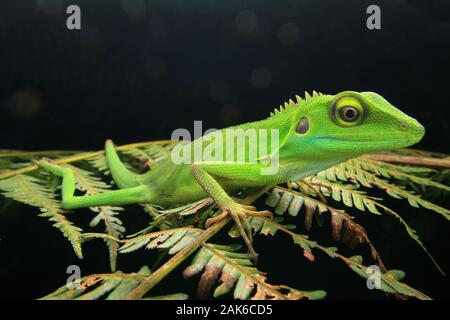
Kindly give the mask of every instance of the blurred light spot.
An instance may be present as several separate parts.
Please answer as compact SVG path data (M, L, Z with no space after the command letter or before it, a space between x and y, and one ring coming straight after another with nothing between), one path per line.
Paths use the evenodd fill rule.
M36 4L37 8L46 14L50 15L54 15L59 14L63 12L63 5L61 0L36 0Z
M286 23L281 26L278 31L278 38L281 44L286 46L290 46L295 44L297 41L299 37L299 29L297 25L293 23Z
M122 3L122 8L127 16L129 16L132 20L136 20L140 19L144 17L146 13L146 8L144 0L123 0Z
M12 113L18 116L27 116L25 117L31 116L35 114L42 108L43 102L42 98L38 91L30 88L24 88L15 93L9 100L7 103L7 107L11 110Z
M213 101L220 103L222 103L226 102L230 94L229 86L225 83L220 81L214 81L210 83L210 95Z
M157 56L149 56L151 57L147 57L147 58L144 65L144 69L147 74L151 77L155 79L159 78L164 74L166 70L165 65L161 58Z
M246 10L245 10L238 13L236 18L235 21L236 26L239 32L244 33L249 33L255 30L257 24L257 20L256 16L253 12Z
M262 89L267 87L270 85L272 78L270 70L266 68L258 68L254 70L253 70L250 81L253 86L258 89Z

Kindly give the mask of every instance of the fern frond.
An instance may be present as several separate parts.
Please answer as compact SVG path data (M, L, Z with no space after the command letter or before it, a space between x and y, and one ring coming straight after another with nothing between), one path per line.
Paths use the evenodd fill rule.
M189 227L185 227L181 228L178 228L158 231L138 236L130 239L124 240L124 245L118 250L122 253L129 253L137 250L145 246L148 249L169 249L168 254L175 254L187 246L198 236L205 230Z
M123 208L121 207L104 206L100 207L90 207L91 210L97 213L90 223L90 227L95 227L102 221L104 221L106 233L116 238L121 238L126 231L121 220L117 217L119 213ZM74 175L75 181L75 187L87 195L95 195L107 191L112 187L90 172L69 164L62 165L71 169ZM116 241L105 239L109 252L111 271L116 271L118 245Z
M175 214L179 216L186 216L194 214L198 212L198 211L211 205L215 202L210 198L206 198L195 202L175 208L166 210L159 210L160 215L159 218L162 218L167 215Z
M146 297L142 299L144 300L185 300L189 299L189 296L187 294L183 293L176 293L174 294L165 295L150 297Z
M68 238L75 252L79 258L82 258L82 251L80 242L82 229L73 225L70 221L67 220L59 203L55 198L53 190L49 189L42 180L28 175L19 174L6 179L0 180L0 189L4 196L26 204L32 206L40 208L42 212L39 216L46 217L51 221L54 222L54 226L60 230L66 238Z
M153 274L145 267L139 273L125 274L119 272L83 277L80 288L72 290L65 286L45 298L66 299L121 299L125 298L162 299L186 299L185 294L150 297L143 296L191 254L197 252L196 258L185 271L185 275L202 274L199 285L200 297L204 297L214 288L214 297L232 293L237 299L280 299L321 298L326 294L322 291L301 291L282 285L271 285L266 282L266 275L254 267L248 254L238 252L238 247L213 245L206 243L232 220L229 216L206 229L203 222L213 215L217 208L209 198L168 210L149 204L143 206L152 221L144 223L141 231L124 239L125 229L119 217L120 207L107 207L89 208L96 213L90 224L91 228L104 223L105 233L82 233L82 229L70 223L55 196L55 191L60 179L53 176L45 176L33 162L46 155L59 165L69 167L74 173L77 189L89 195L105 192L115 183L104 177L109 171L103 150L88 152L69 152L0 150L0 189L6 197L40 208L44 212L40 215L49 218L71 242L80 258L82 241L98 238L106 242L109 251L111 270L115 271L118 253L128 253L143 248L160 250ZM418 150L402 150L376 154L364 155L328 169L299 181L290 182L287 187L275 186L265 202L274 209L275 219L269 219L252 216L247 217L250 226L256 233L275 236L280 231L289 234L295 244L301 246L304 257L315 262L317 250L344 262L355 272L366 279L370 275L360 256L344 257L333 247L323 247L306 236L294 233L295 225L282 225L286 214L293 217L303 214L305 227L309 231L314 221L322 226L323 218L330 215L332 237L351 247L360 244L367 244L381 271L381 290L398 296L425 299L429 297L401 282L404 274L401 270L386 270L365 229L353 220L352 215L358 211L389 215L396 218L406 229L409 235L429 254L415 232L397 212L385 206L381 199L370 196L371 190L381 189L394 198L409 200L410 205L417 207L421 206L437 212L449 219L450 211L431 202L429 193L443 195L450 190L448 186L450 161L447 155L425 152ZM177 142L155 141L120 146L116 148L126 166L141 172L152 168L171 155L170 151ZM251 196L243 200L247 204L253 203L258 196ZM234 237L240 236L235 226L228 231ZM159 267L162 260L168 254L174 255ZM269 187L259 193L266 193Z
M389 183L383 179L379 178L374 174L368 172L368 171L361 169L357 166L354 167L356 173L351 173L349 177L351 177L361 182L361 184L363 180L382 189L386 191L386 193L395 198L403 198L407 200L411 206L418 208L420 204L423 207L441 214L445 218L450 221L450 210L447 209L425 200L420 197L420 195L416 195L400 186Z
M352 208L354 203L356 208L364 212L366 208L371 212L377 214L381 214L377 208L381 208L386 213L397 219L405 228L410 237L419 245L442 274L444 274L444 272L427 249L420 239L415 230L410 227L407 223L398 213L382 204L375 198L366 195L365 192L357 190L355 185L348 185L328 182L328 181L318 177L317 175L309 179L314 183L318 183L322 186L320 189L325 196L331 196L336 201L342 201L347 206ZM329 189L325 188L329 186Z
M207 298L211 290L219 278L221 283L214 291L214 297L218 297L230 293L233 289L233 298L245 300L251 298L256 300L277 299L299 299L303 298L312 299L321 299L327 294L320 290L309 292L304 292L290 288L286 286L275 286L267 283L265 275L254 267L250 261L251 255L247 253L237 253L241 245L230 245L226 246L211 244L204 244L195 257L191 265L184 270L183 275L187 278L191 277L202 272L197 292L200 298Z
M401 148L399 149L389 150L377 152L377 154L383 155L387 154L388 155L394 155L413 156L421 157L440 158L449 158L448 154L444 154L444 153L422 150L411 148Z
M107 234L120 239L126 230L121 220L116 216L120 213L117 212L124 209L120 207L108 207L94 207L90 208L93 212L98 212L97 216L92 219L89 225L91 227L96 227L102 220L105 225L105 230ZM105 241L108 247L110 262L111 272L116 270L118 247L119 249L117 242L113 240L105 239Z
M106 158L104 154L99 154L101 155L98 155L89 159L88 162L95 168L107 175L110 173L109 168L107 163Z
M125 274L119 271L111 274L95 274L81 278L78 283L67 284L41 299L42 300L95 300L99 299L114 300L120 300L125 298L127 294L140 284L150 273L149 267L143 266L138 273ZM178 294L155 297L151 297L145 298L152 300L187 299L187 295L179 293Z
M409 204L414 207L419 207L419 205L423 207L436 212L440 214L448 220L450 220L450 210L447 209L430 202L411 192L401 187L388 182L369 171L365 170L357 160L353 159L325 170L317 175L320 177L325 178L331 181L335 181L337 180L359 182L364 186L370 188L374 186L383 190L392 197L399 199L404 199L408 200Z
M135 158L145 165L143 166L150 168L154 167L157 163L157 161L143 150L144 149L135 148L131 148L124 151L122 152Z
M306 258L311 261L315 261L315 258L312 252L315 249L322 251L332 258L337 258L345 263L355 272L363 278L368 278L372 274L368 272L368 267L363 265L361 256L355 256L348 258L338 253L336 247L325 247L320 245L316 242L309 239L308 236L295 233L285 226L281 225L274 221L262 217L257 219L263 220L268 224L273 224L272 229L281 231L291 236L295 244L298 244L302 249ZM399 295L403 295L416 298L422 300L430 300L430 297L415 289L399 281L404 277L404 272L400 270L381 270L380 275L381 285L378 289L388 293Z
M450 191L450 187L434 181L428 178L421 177L411 173L423 173L425 168L418 168L402 166L399 166L372 160L367 160L362 158L358 158L351 161L356 164L365 170L369 171L377 175L388 179L393 178L400 180L407 180L418 185L424 186L428 186L433 187L447 191Z
M266 204L275 208L276 214L282 214L287 211L291 216L296 216L304 206L305 215L304 222L306 230L310 230L314 216L320 227L322 224L323 214L326 213L330 214L333 239L336 241L342 240L348 247L353 248L358 244L367 244L371 250L372 258L379 264L380 268L385 269L384 265L379 254L369 238L366 229L351 219L353 218L346 213L316 199L314 199L294 190L284 188L279 186L272 189L271 195L267 197Z
M203 220L205 220L210 214L213 208L213 202L211 198L206 198L196 202L169 209L163 210L161 208L154 205L146 204L141 205L147 213L151 216L152 220L147 227L129 236L130 237L135 237L135 236L147 233L157 228L164 230L183 227L193 224L201 225Z
M13 160L15 159L5 158L0 158L0 173L5 173L6 171L16 169L17 165L17 163Z

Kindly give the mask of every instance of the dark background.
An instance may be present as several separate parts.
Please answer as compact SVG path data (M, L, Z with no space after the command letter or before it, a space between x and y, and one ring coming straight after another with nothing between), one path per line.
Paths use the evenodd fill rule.
M417 148L449 153L450 58L450 2L444 0L328 1L321 0L261 1L66 1L50 0L22 1L2 0L0 7L0 149L101 149L106 138L112 138L118 144L169 138L172 131L180 127L192 129L194 120L203 120L205 129L261 119L282 102L308 89L333 94L343 90L375 91L423 124L428 132ZM65 283L67 264L78 263L84 274L107 271L107 253L100 242L86 245L86 260L78 262L57 230L53 230L43 218L35 218L35 210L22 206L14 218L0 216L0 296L7 298L36 298ZM384 298L383 294L368 291L363 281L340 264L320 254L314 264L306 263L289 239L259 239L256 247L271 248L261 255L260 268L269 272L271 282L280 282L304 289L326 289L330 298ZM407 272L406 282L437 298L449 298L447 278L439 275L427 258L394 220L364 215L358 220L365 225L389 268L400 268ZM398 202L389 203L404 215L443 267L449 272L448 243L449 228L442 217L423 209L418 210ZM80 5L82 14L82 30L69 31L66 27L66 7L70 4ZM142 253L120 261L119 268L127 272L136 271L144 263L152 264L152 254ZM366 29L366 7L374 3L381 7L382 30ZM192 291L195 280L182 282L178 272L157 290L173 292L172 285L183 283L182 291ZM130 215L129 230L142 228L142 214L137 210ZM313 230L314 239L329 241L329 227Z

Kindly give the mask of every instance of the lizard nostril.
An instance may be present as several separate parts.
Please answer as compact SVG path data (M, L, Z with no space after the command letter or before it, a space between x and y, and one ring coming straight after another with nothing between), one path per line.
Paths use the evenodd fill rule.
M400 129L403 130L407 130L408 128L409 127L405 124L400 124Z

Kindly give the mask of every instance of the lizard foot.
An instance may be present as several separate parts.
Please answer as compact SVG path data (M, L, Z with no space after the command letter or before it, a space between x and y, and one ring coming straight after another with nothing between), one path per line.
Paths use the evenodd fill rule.
M247 216L251 216L256 217L261 216L268 217L272 217L272 213L266 210L262 211L256 211L256 208L252 206L237 204L239 203L234 202L228 207L223 209L221 214L215 217L208 219L205 223L206 228L222 220L228 216L232 217L243 239L247 246L249 252L252 256L255 263L257 259L257 254L252 245L253 239L253 231L248 221Z

